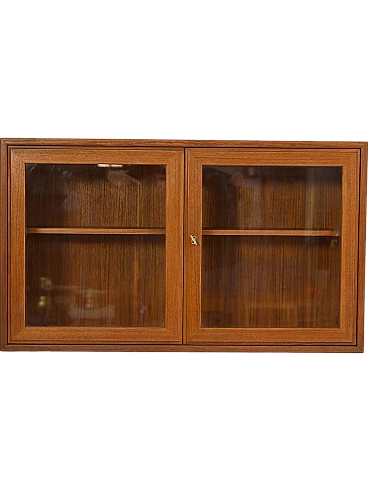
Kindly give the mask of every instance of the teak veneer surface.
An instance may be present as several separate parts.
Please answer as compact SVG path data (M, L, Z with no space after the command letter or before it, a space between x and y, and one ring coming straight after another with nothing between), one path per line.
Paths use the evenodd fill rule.
M367 144L363 142L285 142L243 141L23 139L1 139L0 197L1 345L2 350L188 351L220 351L363 352L364 266L366 202ZM53 309L46 316L38 307L40 277L53 281ZM86 310L86 302L94 305L93 316Z

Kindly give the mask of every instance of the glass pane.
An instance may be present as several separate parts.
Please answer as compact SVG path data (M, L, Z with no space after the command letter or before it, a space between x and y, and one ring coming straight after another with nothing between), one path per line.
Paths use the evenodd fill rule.
M300 237L260 236L202 236L202 327L240 327L244 328L285 327L339 327L340 271L340 243L338 237Z
M165 228L166 176L166 169L164 165L118 165L106 167L106 164L90 165L71 165L27 164L26 169L26 193L27 227L54 227L149 228Z
M26 263L27 303L26 322L28 326L62 326L163 327L165 323L165 235L60 235L28 234L26 245Z
M250 166L203 166L203 229L331 229L339 232L341 224L341 197L342 171L340 167L272 167Z

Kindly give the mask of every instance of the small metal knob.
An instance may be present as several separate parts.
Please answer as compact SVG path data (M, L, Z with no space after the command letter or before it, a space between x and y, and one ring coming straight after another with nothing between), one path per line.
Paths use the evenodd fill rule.
M191 243L192 245L196 245L197 246L198 244L195 236L194 235L190 235Z

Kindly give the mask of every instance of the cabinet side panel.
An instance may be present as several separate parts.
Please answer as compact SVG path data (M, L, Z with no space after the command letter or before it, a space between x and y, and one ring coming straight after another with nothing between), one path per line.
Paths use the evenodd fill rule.
M358 262L359 260L358 269L358 296L357 329L357 346L362 353L364 349L364 313L365 291L365 258L366 236L366 219L367 185L367 142L361 148L360 179L360 191L359 214L359 251Z
M8 218L7 209L7 173L8 160L7 155L7 145L3 140L0 143L0 299L1 303L0 310L0 350L7 346L7 264L7 227Z

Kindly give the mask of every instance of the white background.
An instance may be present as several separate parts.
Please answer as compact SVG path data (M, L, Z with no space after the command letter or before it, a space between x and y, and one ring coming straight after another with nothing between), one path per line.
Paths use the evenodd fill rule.
M363 12L364 1L238 1L126 1L83 2L78 0L58 2L12 0L1 2L0 58L0 136L8 137L150 138L300 140L367 140L367 20ZM366 491L368 487L367 406L368 359L366 354L22 353L0 353L0 487L5 491L112 490L199 490Z

